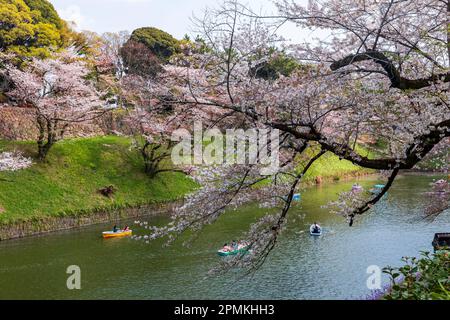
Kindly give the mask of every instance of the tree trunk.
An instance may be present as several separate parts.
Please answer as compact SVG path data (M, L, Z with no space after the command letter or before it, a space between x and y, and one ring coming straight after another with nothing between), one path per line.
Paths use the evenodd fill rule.
M52 120L45 117L41 115L37 115L37 122L39 130L39 134L37 142L38 146L38 161L44 161L53 145L60 139L58 138L63 136L66 128L67 128L68 124L65 124L61 129L58 134L58 120Z
M154 178L157 174L158 168L158 164L157 164L154 162L150 161L145 163L145 171L147 175L151 178Z
M150 178L154 178L157 174L159 170L159 166L161 161L163 157L157 156L156 154L156 150L160 148L160 146L152 146L149 142L145 142L141 149L141 154L143 158L145 168L145 172Z

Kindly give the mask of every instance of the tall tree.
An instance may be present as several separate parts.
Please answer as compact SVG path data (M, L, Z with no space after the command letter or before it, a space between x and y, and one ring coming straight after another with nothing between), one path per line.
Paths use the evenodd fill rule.
M17 54L21 56L47 58L51 52L68 45L70 43L71 33L67 25L58 15L56 11L48 1L44 0L0 0L0 50Z
M109 60L114 67L115 75L119 79L125 75L125 68L123 59L121 55L121 48L126 44L130 37L129 31L121 31L116 33L110 32L105 33L101 35L102 41L101 52L106 59Z
M173 54L179 52L180 48L180 42L171 35L166 32L156 28L152 27L142 27L144 28L139 28L133 31L130 39L137 42L144 44L147 48L163 62L167 62Z

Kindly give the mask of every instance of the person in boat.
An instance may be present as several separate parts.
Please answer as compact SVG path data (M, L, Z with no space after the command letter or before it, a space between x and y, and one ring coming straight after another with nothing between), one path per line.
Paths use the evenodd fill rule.
M237 244L237 248L240 249L245 247L246 245L247 244L243 241L239 241Z
M123 229L123 231L129 231L130 229L128 225L124 227L126 228Z
M356 183L354 184L353 184L352 188L352 192L357 192L362 191L363 187Z
M313 233L320 233L321 229L319 225L318 226L317 222L314 222L313 227Z
M225 243L222 249L222 251L227 252L232 251L232 248L226 243Z
M239 244L234 240L233 239L231 246L233 250L237 250L239 248Z
M433 188L433 192L437 193L441 193L444 194L450 190L449 188L449 184L446 180L442 179L439 180L431 184Z
M245 241L240 241L239 243L239 247L240 249L245 248L247 248L249 246L249 242Z
M113 230L114 233L118 232L119 229L118 229L117 225L114 225Z

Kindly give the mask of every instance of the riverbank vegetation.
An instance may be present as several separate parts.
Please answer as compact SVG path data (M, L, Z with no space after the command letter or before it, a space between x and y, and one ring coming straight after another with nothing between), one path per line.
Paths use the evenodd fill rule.
M386 294L383 295L383 299L390 300L450 300L450 251L446 250L441 250L433 254L424 251L421 258L411 257L406 257L402 258L404 265L400 267L387 267L382 271L389 276L390 284Z
M92 213L104 210L122 208L173 201L181 198L187 193L194 190L196 186L195 182L184 174L177 172L165 172L151 179L144 171L144 163L140 155L130 148L131 142L130 138L111 136L76 139L58 142L50 152L45 162L35 162L30 168L13 172L9 171L0 171L0 205L2 209L0 215L0 224L8 224L52 216L67 216ZM33 156L36 152L33 142L14 142L0 141L0 150L5 151L21 151L24 155ZM110 185L114 186L115 193L109 198L99 193L99 189Z

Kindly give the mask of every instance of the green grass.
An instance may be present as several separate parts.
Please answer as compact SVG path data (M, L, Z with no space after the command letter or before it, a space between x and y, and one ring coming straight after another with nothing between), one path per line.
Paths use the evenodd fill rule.
M140 157L134 152L129 150L130 140L123 137L107 136L93 138L68 140L57 143L50 152L47 161L43 163L35 163L31 168L15 172L0 172L0 207L4 212L0 213L0 224L6 224L21 221L26 221L49 216L60 216L86 214L95 211L114 208L122 208L155 203L160 203L178 199L195 188L195 184L192 180L181 173L170 172L160 174L155 178L151 179L143 173L143 163ZM36 144L32 142L12 142L0 141L0 151L13 150L19 150L28 155L35 154ZM104 197L97 192L101 187L113 185L118 189L111 199Z
M143 163L141 157L135 152L130 150L130 139L123 137L107 136L99 137L67 140L57 143L51 150L47 160L43 163L35 162L31 168L15 172L0 172L0 224L28 221L45 217L60 216L88 215L93 212L118 208L123 208L149 204L167 202L179 199L196 188L196 184L188 177L180 173L171 172L163 173L152 179L143 173ZM343 176L370 172L328 153L314 163L305 177L305 181L312 181L318 176L330 180L336 180ZM35 142L13 142L0 140L0 151L19 150L28 156L35 156L37 146ZM98 194L98 189L113 184L117 190L111 199ZM306 151L304 161L315 153L312 148ZM367 154L361 147L360 152Z
M366 174L373 173L373 170L363 168L353 164L349 161L345 160L340 160L339 157L329 152L327 152L317 160L314 163L308 170L303 179L306 183L315 180L319 176L326 180L338 180L346 176L350 176L360 174ZM305 151L304 156L300 160L300 164L304 164L316 153L311 147ZM359 146L355 149L361 154L369 157L373 156L368 150L361 146ZM301 170L303 167L300 165L297 167Z

